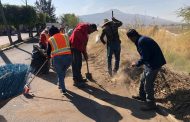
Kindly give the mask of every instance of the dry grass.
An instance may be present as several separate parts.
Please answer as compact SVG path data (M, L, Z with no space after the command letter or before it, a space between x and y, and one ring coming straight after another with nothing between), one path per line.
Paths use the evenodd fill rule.
M137 29L139 33L150 37L154 39L160 46L164 54L167 61L167 66L168 66L175 70L180 71L184 71L190 73L190 31L185 33L177 34L172 33L164 29L160 29L157 27L145 27ZM122 28L119 32L121 41L122 41L122 54L127 52L129 54L137 56L136 58L138 58L138 53L137 53L135 45L130 41L128 39L126 35L127 30L123 29ZM97 34L99 34L102 32L100 31L90 35L89 48L90 50L91 46L97 45L95 43L95 42ZM122 57L121 60L124 60Z
M184 71L190 73L190 36L190 32L187 32L179 34L175 34L168 31L164 29L159 29L156 27L149 27L145 28L142 28L138 29L139 33L140 33L143 35L149 36L155 40L160 46L164 54L168 64L168 66L170 66L174 69L178 71ZM127 44L126 44L128 48L133 50L135 46L131 46L130 42L125 40L126 36L122 33L127 33L125 32L120 32L122 40L125 42L123 43L129 43Z

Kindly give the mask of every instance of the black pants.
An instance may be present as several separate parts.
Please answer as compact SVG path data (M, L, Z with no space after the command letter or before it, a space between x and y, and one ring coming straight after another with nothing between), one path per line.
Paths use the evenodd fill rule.
M76 49L74 48L70 49L72 50L72 65L73 79L74 81L78 81L82 80L81 67L82 69L82 53Z
M115 71L113 72L117 72L119 68L120 60L120 58L121 46L119 42L118 42L116 43L115 43L107 45L107 55L108 67L108 71L111 71L112 73L112 55L116 56L115 57L115 65L113 70Z
M140 81L139 95L143 98L146 98L146 101L149 103L153 103L155 102L154 93L154 82L160 69L158 69L152 70L145 66L145 68Z

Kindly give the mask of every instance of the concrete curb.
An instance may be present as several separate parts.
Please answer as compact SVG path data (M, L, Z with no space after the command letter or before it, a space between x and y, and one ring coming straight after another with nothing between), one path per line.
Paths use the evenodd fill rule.
M11 45L8 46L4 48L0 48L0 51L3 51L8 50L15 47L16 46L18 46L25 43L31 39L32 38L28 38L26 39L21 42ZM32 37L35 38L37 37ZM6 44L5 43L5 45L6 45Z
M3 51L8 50L15 47L16 46L20 45L26 42L19 42L21 43L14 44L4 48L0 49L0 51Z

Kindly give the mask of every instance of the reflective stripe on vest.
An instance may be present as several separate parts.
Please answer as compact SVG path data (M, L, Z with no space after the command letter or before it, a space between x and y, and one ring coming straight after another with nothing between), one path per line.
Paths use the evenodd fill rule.
M54 50L58 50L58 47L55 39L54 38L53 36L51 39L50 37L50 39L52 43L53 48Z
M61 49L53 51L54 52L51 52L52 55L60 53L69 52L70 50L70 48L61 48Z
M52 45L52 49L51 53L52 57L63 54L71 54L71 51L69 41L67 36L66 38L66 35L61 34L60 33L60 35L58 35L56 35L50 38L49 40L51 47ZM65 47L61 47L60 49L60 45L57 45L61 42L60 41L64 41L61 43L64 43ZM61 40L59 40L57 43L56 39L59 38L57 39L63 39ZM61 38L60 37L60 36L61 35Z
M63 37L66 41L67 48L68 47L70 47L69 39L67 35L63 36Z

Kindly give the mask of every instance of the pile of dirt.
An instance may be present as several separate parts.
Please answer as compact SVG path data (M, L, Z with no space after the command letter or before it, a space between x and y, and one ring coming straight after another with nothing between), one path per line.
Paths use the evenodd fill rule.
M176 117L176 118L181 119L190 120L190 76L188 76L184 74L180 74L170 70L171 69L165 68L161 70L156 81L156 85L155 89L156 93L156 97L160 98L165 100L165 102L163 103L165 107L169 109Z
M169 68L165 67L161 69L161 70L159 73L155 83L155 95L157 102L162 103L163 106L178 119L186 120L189 121L190 119L190 76L184 74L180 74L170 70ZM140 76L142 74L143 70L143 68L130 68L130 64L129 62L125 64L125 67L123 67L121 72L118 78L120 78L117 80L124 80L128 86L131 86L129 88L133 89L137 89L139 84Z

